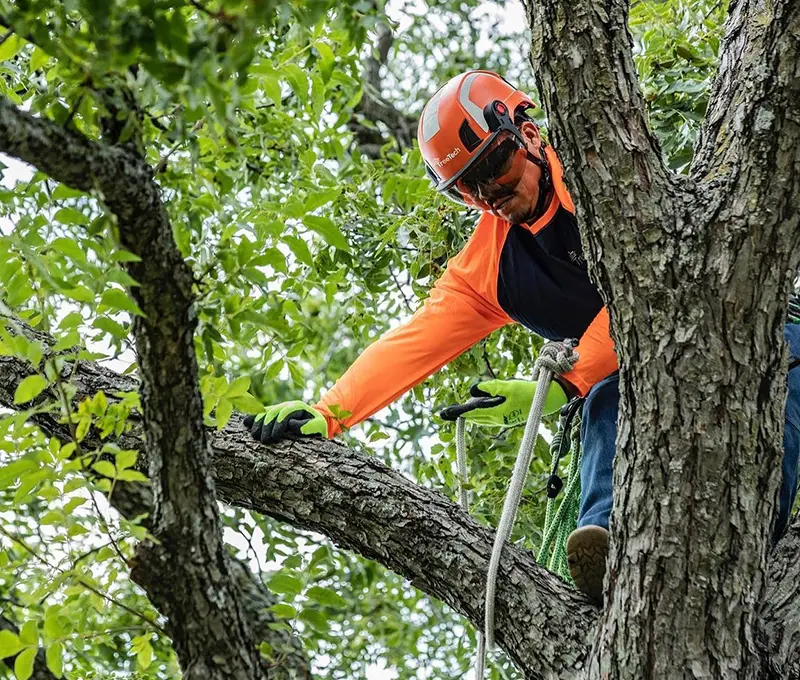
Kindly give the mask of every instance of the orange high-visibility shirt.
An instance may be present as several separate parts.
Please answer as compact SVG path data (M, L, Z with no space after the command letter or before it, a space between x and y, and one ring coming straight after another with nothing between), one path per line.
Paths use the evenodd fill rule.
M548 340L579 338L579 359L572 371L561 376L582 395L617 368L617 360L609 333L608 314L594 285L589 281L571 199L563 182L561 166L553 150L546 148L555 190L546 212L530 225L513 225L489 213L484 213L465 247L451 260L419 310L406 323L382 337L367 348L315 407L326 416L331 437L343 427L356 425L396 399L496 329L517 321ZM334 405L352 414L339 423L329 408Z

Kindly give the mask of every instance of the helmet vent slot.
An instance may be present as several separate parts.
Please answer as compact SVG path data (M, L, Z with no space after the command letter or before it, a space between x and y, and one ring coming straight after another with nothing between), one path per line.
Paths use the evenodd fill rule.
M459 129L459 136L467 151L471 153L473 151L481 144L481 139L469 125L468 121L465 119Z

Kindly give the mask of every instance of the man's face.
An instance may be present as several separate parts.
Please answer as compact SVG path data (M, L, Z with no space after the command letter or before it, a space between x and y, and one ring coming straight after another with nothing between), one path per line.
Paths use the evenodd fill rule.
M513 224L521 224L529 222L533 217L539 198L539 182L542 172L540 167L528 159L523 150L520 150L521 157L516 168L510 168L507 174L499 177L497 181L490 184L477 184L474 192L477 198L490 206L490 212ZM519 128L527 144L527 151L539 158L542 142L538 129L532 122L526 121Z

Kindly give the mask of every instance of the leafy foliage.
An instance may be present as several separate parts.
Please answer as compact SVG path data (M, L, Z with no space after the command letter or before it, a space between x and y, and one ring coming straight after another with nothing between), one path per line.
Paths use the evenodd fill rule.
M0 19L9 28L0 47L0 92L28 110L94 138L143 150L161 186L177 244L196 274L197 347L207 422L222 428L234 409L253 412L262 404L297 398L313 400L344 372L362 348L411 314L448 260L465 243L476 218L431 192L417 150L400 147L386 122L365 120L358 106L366 91L363 66L380 22L391 21L395 39L382 73L382 98L413 117L443 80L468 68L491 68L535 93L521 16L509 27L504 3L399 1L384 9L382 2L311 0L295 2L96 0L0 0ZM139 523L120 520L106 504L118 480L140 480L135 454L112 444L138 406L138 394L125 394L111 404L102 392L73 410L64 407L73 393L62 363L98 359L135 372L129 324L140 311L126 290L137 285L121 265L135 256L123 250L101 194L82 194L36 173L1 189L0 286L3 307L55 337L62 358L42 364L43 348L2 330L0 353L26 359L37 373L20 384L14 397L21 410L0 420L0 594L20 633L0 633L0 648L18 651L16 678L29 677L35 647L45 647L49 669L58 677L177 677L177 663L156 611L126 576L133 546L145 533ZM227 536L279 598L273 613L300 635L320 674L332 678L376 677L375 664L383 663L394 678L464 678L474 653L474 632L442 604L431 600L380 566L337 550L324 539L243 511L226 509ZM408 473L420 483L456 496L454 432L431 416L438 406L459 400L481 376L526 376L541 341L516 326L493 335L355 431L344 435L350 444ZM723 10L709 0L666 0L635 3L630 17L639 68L654 127L674 168L685 168L705 108ZM470 482L479 521L496 523L522 431L517 430L469 433ZM541 440L513 539L534 549L540 538L549 455ZM74 433L69 443L49 439L27 420L44 410L59 413ZM361 152L352 131L354 122L381 130L387 139L377 158ZM108 442L98 451L81 447L91 426ZM505 661L498 660L492 678L518 677ZM281 652L265 645L261 653L278 660Z

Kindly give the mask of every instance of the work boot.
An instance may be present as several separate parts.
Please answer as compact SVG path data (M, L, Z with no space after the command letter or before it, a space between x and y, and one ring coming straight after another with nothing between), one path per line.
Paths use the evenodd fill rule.
M595 525L588 525L577 529L570 534L566 543L566 551L569 570L577 588L590 597L594 604L602 607L603 597L603 585L608 549L609 532L605 528Z

